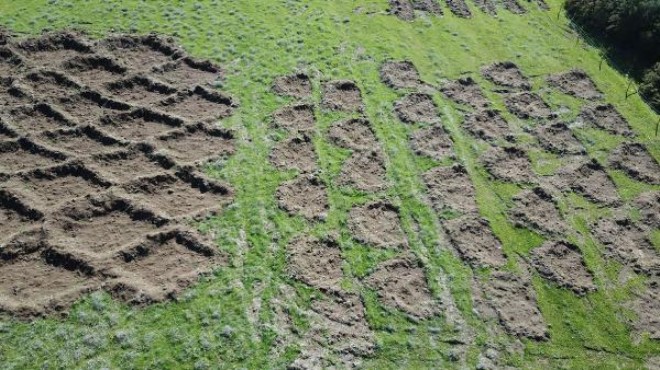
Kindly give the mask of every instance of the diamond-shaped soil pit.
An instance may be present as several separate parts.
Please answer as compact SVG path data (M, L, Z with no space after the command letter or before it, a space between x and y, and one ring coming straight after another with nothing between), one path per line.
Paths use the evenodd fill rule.
M0 245L4 244L13 235L35 225L43 216L40 212L29 207L16 195L4 190L0 189Z
M208 214L215 212L231 200L231 189L218 183L212 182L199 176L187 173L178 173L176 177L170 174L162 174L154 176L141 178L124 185L123 189L139 202L144 204L157 211L162 211L171 217L181 217Z
M187 128L171 132L157 138L156 144L159 149L165 149L168 155L178 161L186 163L202 163L229 155L234 153L234 136L233 132L223 129L211 127L201 124L187 127Z
M61 113L54 109L51 105L41 103L31 106L25 106L14 109L10 112L10 119L8 120L11 125L23 133L31 133L46 130L54 130L73 126L73 123L69 122Z
M96 193L104 189L108 188L110 184L79 164L65 164L58 166L44 169L40 169L14 176L7 181L3 186L10 187L31 201L30 203L44 209L50 208L66 200Z
M61 73L52 71L40 71L36 72L30 72L22 81L38 95L46 99L54 99L57 97L68 95L81 90L81 86L76 83Z
M154 70L154 76L160 80L176 86L186 86L191 88L197 85L211 85L221 77L221 72L219 67L208 61L201 61L186 57L175 62L168 63L159 67Z
M68 72L75 76L79 80L84 83L96 87L100 86L106 82L115 80L126 72L126 68L122 66L116 61L109 57L96 55L85 55L76 57L64 63L64 66Z
M79 155L85 155L106 152L117 148L121 145L117 140L104 135L94 128L87 126L87 127L68 129L62 129L54 131L50 131L44 132L38 136L39 140L45 144L54 148L67 151Z
M173 39L166 39L162 37L154 35L142 36L131 36L124 35L107 39L101 42L101 45L123 62L124 65L131 69L138 70L149 70L156 66L170 62L181 57L183 53L175 45Z
M86 160L86 166L92 170L109 179L119 183L123 183L140 176L159 173L174 166L173 162L161 155L153 154L153 148L144 144L138 144L127 149L95 155Z
M64 60L91 53L92 51L90 46L79 39L76 34L68 33L61 33L57 34L53 34L23 41L18 46L22 53L28 56L30 62L40 67L56 67Z
M143 140L149 137L157 136L173 129L183 126L184 122L181 119L157 112L146 109L138 109L129 113L123 113L116 115L103 117L101 120L101 128L115 136L127 140Z
M5 172L11 172L53 165L64 160L65 156L62 154L48 150L24 138L16 140L0 142L0 173Z
M146 235L154 232L167 223L168 221L148 210L140 208L126 199L106 194L94 197L75 200L66 204L48 219L45 225L50 237L50 241L53 245L73 251L79 255L83 253L95 256L109 255L141 239Z
M107 88L115 98L129 103L140 105L151 105L166 98L176 92L176 89L172 87L151 79L140 76L136 76L131 78L114 82L107 84Z
M57 105L63 109L68 115L77 120L78 123L85 124L96 122L99 117L108 114L123 112L130 110L131 106L125 103L118 102L107 98L96 92L92 91L85 91L71 95L58 98Z
M231 115L238 104L229 97L220 93L197 86L192 90L182 92L164 101L160 108L170 113L195 122L209 122L225 118Z

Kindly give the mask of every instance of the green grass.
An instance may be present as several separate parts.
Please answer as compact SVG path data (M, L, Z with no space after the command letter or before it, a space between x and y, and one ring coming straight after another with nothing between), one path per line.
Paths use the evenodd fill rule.
M586 69L611 103L624 115L655 158L660 158L660 143L654 135L657 118L638 96L625 97L626 77L606 65L599 69L599 51L575 40L563 15L557 16L562 0L548 0L553 11L516 16L503 11L498 18L487 17L474 9L474 19L464 20L447 13L443 18L423 17L409 24L385 13L387 1L320 0L298 1L36 1L28 0L0 2L0 24L15 32L27 35L74 27L101 39L109 32L158 32L175 35L191 54L218 62L229 70L223 88L242 102L239 111L220 125L237 130L238 148L236 155L207 169L209 174L230 183L236 191L235 203L220 216L202 223L200 229L214 236L220 249L230 254L230 264L183 294L179 300L136 310L96 292L75 305L67 319L47 318L28 323L4 319L0 323L0 364L7 369L49 368L285 368L300 350L294 342L282 347L276 340L274 299L282 299L282 285L293 285L296 299L287 302L294 326L302 333L310 327L304 314L313 295L320 294L288 279L285 272L285 246L291 238L304 233L340 235L347 288L363 293L368 317L379 345L375 357L364 360L367 368L433 368L474 367L486 345L515 346L516 339L500 334L490 335L494 322L484 322L473 313L470 287L473 273L451 252L438 228L439 219L425 202L420 174L434 166L433 161L413 156L406 139L413 128L400 123L392 114L392 104L401 95L381 84L378 69L384 59L409 59L416 65L425 81L434 85L468 72L480 83L496 106L504 111L501 97L491 91L494 86L477 74L481 66L495 61L512 60L533 80L534 86L553 107L567 107L564 119L574 118L583 102L546 89L543 76L575 67ZM290 100L274 95L269 88L274 77L293 72L297 67L324 79L354 79L363 91L366 111L386 154L388 177L394 186L379 194L362 194L332 185L348 152L334 147L323 137L330 124L349 115L319 111L315 141L323 181L327 182L331 208L325 223L311 224L278 210L274 196L278 184L295 177L295 173L277 172L266 160L274 141L286 134L269 129L270 114ZM619 307L642 278L618 285L619 266L604 259L600 248L588 234L588 222L606 212L574 194L562 200L562 210L575 230L570 237L580 246L589 268L594 272L599 291L580 298L537 277L533 279L542 313L549 324L551 339L543 343L523 341L523 353L506 355L505 363L522 368L640 368L647 358L660 355L660 344L643 338L635 343L624 320L631 315ZM444 316L414 323L399 312L382 306L371 292L360 285L359 279L395 252L375 251L352 241L344 225L351 206L376 198L387 198L401 207L403 225L414 253L423 261L434 295L449 294L474 338L465 364L456 364L448 338L458 335ZM509 268L517 269L518 256L524 256L544 239L529 231L514 228L506 219L506 210L520 186L490 182L476 158L485 149L460 129L461 110L436 93L442 121L455 141L458 160L466 166L476 186L481 213L487 217L510 258ZM602 162L621 139L586 128L578 134L592 156ZM612 176L625 200L650 188L614 171ZM545 153L533 153L534 168L541 174L551 174L562 160ZM504 116L519 131L534 123L522 121L505 112ZM262 307L255 320L246 313L259 301ZM320 102L319 80L314 82L314 102Z

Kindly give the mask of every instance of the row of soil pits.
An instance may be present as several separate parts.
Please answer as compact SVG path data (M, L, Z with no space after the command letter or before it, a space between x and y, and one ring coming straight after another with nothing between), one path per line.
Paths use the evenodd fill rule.
M92 42L77 34L54 34L22 41L10 41L5 47L18 62L12 65L19 78L12 77L8 88L18 100L10 104L2 92L3 114L0 118L0 241L2 257L0 268L0 310L21 318L66 311L73 302L88 291L103 289L131 303L144 304L172 298L200 276L225 264L224 258L197 233L182 226L191 219L201 219L221 211L233 198L233 191L224 184L207 179L195 167L234 153L233 133L214 126L209 121L231 114L235 106L232 100L203 86L210 84L203 76L218 75L212 64L189 58L168 40L155 36L123 36ZM139 86L168 96L158 104L153 104L147 92L136 92ZM152 76L158 72L171 78L156 80ZM103 82L97 90L90 87L92 81ZM174 87L163 90L164 80ZM190 84L189 90L178 84ZM194 76L203 80L189 80Z
M390 0L389 5L389 13L395 15L399 18L406 21L411 21L417 17L417 12L438 16L442 16L444 12L439 3L442 0ZM498 11L498 3L505 9L515 14L522 14L527 12L527 9L522 6L518 0L504 0L500 2L495 0L472 0L474 6L484 13L492 16L496 16ZM466 0L445 0L447 6L454 15L463 18L471 18L472 14L471 7L467 4ZM534 0L540 10L549 10L549 7L544 0Z

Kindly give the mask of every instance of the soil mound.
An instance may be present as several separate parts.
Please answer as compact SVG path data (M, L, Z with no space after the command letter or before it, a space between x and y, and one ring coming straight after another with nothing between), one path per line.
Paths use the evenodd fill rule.
M560 122L556 122L548 125L540 125L534 132L542 148L552 153L559 155L585 155L586 151L584 147L573 134L571 129L564 123Z
M584 107L579 115L579 119L583 122L594 127L602 129L613 134L627 136L633 136L634 134L626 120L616 109L612 104L597 104L595 105L589 105Z
M362 95L360 90L355 82L347 80L329 81L323 85L323 95L321 104L324 108L349 112L360 112L363 110Z
M350 186L360 191L369 192L373 192L382 190L389 186L386 176L386 172L384 159L380 151L360 151L352 154L345 162L338 177L337 182L338 186Z
M478 213L478 209L476 201L476 193L466 169L460 165L455 165L451 167L437 167L427 172L423 175L423 180L428 189L430 200L433 207L438 213L442 213L447 210L452 210L467 214L472 213Z
M622 263L631 267L637 272L649 275L660 276L660 256L646 236L644 231L637 226L629 219L620 219L606 218L598 221L591 230L596 237L605 247L609 255Z
M370 122L363 118L353 118L333 124L328 133L328 140L339 147L355 150L373 150L378 147L378 143Z
M416 68L412 62L405 60L403 61L386 61L381 67L380 72L381 80L387 85L395 89L403 89L416 88L422 85L423 83Z
M463 121L463 127L475 137L492 143L499 141L497 140L513 141L513 136L510 128L508 124L498 111L489 109L487 110L479 111L468 114Z
M324 184L314 176L308 175L301 175L295 179L284 183L277 189L276 196L279 206L292 215L299 215L310 220L324 220L326 216L329 206L326 188Z
M552 177L551 182L556 186L563 191L572 191L580 194L590 200L596 202L610 205L619 203L620 199L615 186L602 166L594 160L587 160L585 161L577 161L562 168Z
M531 85L527 78L522 73L518 67L512 62L507 61L503 62L498 62L482 68L482 73L487 79L500 86L518 89L529 90L531 89ZM517 0L510 0L515 3ZM505 7L507 2L505 1Z
M493 16L497 15L497 10L496 3L492 0L473 0L474 4L482 11L487 14Z
M498 267L503 266L506 262L506 258L502 250L502 246L500 242L492 232L489 224L487 220L481 218L477 215L466 215L461 217L442 222L451 241L463 260L467 262L475 268L488 267Z
M437 124L430 127L421 129L412 134L410 140L410 144L412 148L417 155L427 156L436 160L441 160L446 157L454 157L453 144L451 138L441 125Z
M283 76L276 78L273 84L273 89L277 94L291 97L299 99L303 99L311 97L312 91L312 87L310 79L308 75L304 73L298 73L293 75Z
M649 192L643 193L636 198L631 204L639 210L641 217L641 222L645 225L652 228L660 228L660 191L651 191Z
M596 290L592 274L589 272L577 246L566 242L561 242L549 241L532 251L532 264L537 270L541 276L558 284L559 286L573 290L577 295L582 295Z
M365 205L353 208L349 213L348 220L348 228L356 240L361 243L379 248L404 248L408 245L406 236L401 226L398 208L388 203L382 202L374 202Z
M405 123L421 123L432 124L439 121L438 112L438 108L430 95L422 93L411 93L397 101L394 106L395 111L400 120Z
M460 78L458 80L445 83L440 89L443 94L456 103L470 106L476 109L481 109L489 107L490 103L483 93L477 82L470 77Z
M609 163L614 168L623 171L633 179L655 185L660 185L660 167L654 158L652 158L643 145L636 143L624 143L614 150L609 157Z
M342 266L343 260L341 256L341 251L336 241L329 239L318 239L308 236L304 236L293 240L289 244L287 248L287 271L291 277L313 287L329 293L343 292L340 285L343 278Z
M507 147L503 148L497 147L493 147L484 153L481 157L481 159L487 171L495 178L504 181L519 183L531 183L535 181L536 177L534 173L530 162L525 151L516 147Z
M447 4L450 8L451 10L456 16L464 18L471 18L472 14L464 0L446 0Z
M273 114L273 123L275 127L281 128L294 131L300 131L313 130L315 125L315 119L313 106L306 104L297 104L295 105L287 106L280 109Z
M590 100L602 99L602 95L586 72L580 69L574 69L567 72L549 76L547 80L550 85L554 86L564 93L580 98Z
M316 169L316 156L314 148L314 144L310 136L303 134L281 142L276 145L271 152L269 159L273 166L282 170L296 170L302 173L314 172Z
M547 103L537 94L529 92L523 92L519 93L509 94L505 97L505 104L508 110L519 118L526 119L546 119L555 117L555 114L551 110Z
M554 197L547 191L539 187L528 190L524 190L513 198L514 203L514 207L510 212L510 217L514 224L520 227L525 227L545 235L552 236L559 236L565 233L568 229L560 214Z

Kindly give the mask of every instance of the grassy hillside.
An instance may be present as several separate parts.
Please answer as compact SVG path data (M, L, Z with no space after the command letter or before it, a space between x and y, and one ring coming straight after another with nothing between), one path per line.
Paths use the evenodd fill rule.
M231 255L231 263L182 294L177 301L136 309L118 302L105 293L95 292L75 305L67 319L47 318L25 323L4 317L0 322L0 367L11 369L38 368L284 368L299 355L300 340L311 326L306 312L319 292L286 276L286 245L299 234L338 235L344 260L344 289L362 294L377 348L373 356L362 359L364 368L474 368L490 347L501 355L500 364L523 368L641 368L649 358L660 356L660 342L632 333L627 321L635 315L621 306L647 279L631 272L628 279L621 280L622 265L603 256L603 249L589 233L589 222L608 212L577 195L566 195L559 204L573 230L569 238L578 245L589 269L593 272L598 291L580 297L535 275L532 279L541 311L549 327L550 340L540 342L512 337L501 329L496 319L485 320L474 313L471 289L474 274L488 276L488 270L474 272L449 249L447 239L439 230L439 216L428 204L421 174L438 163L414 155L407 138L417 127L401 123L393 113L393 103L402 96L382 83L378 72L383 60L412 60L425 82L435 86L468 72L518 132L535 123L509 115L495 86L479 73L482 66L511 59L533 81L533 88L566 120L574 120L584 102L548 88L545 77L576 67L585 69L605 96L622 114L655 159L660 161L660 144L655 135L657 116L636 96L625 97L627 79L607 65L600 66L599 51L579 41L567 27L560 0L549 0L550 12L524 2L530 13L520 16L501 10L496 18L481 13L470 3L474 17L464 20L451 14L443 1L444 17L422 16L408 23L386 13L387 1L320 0L300 1L35 1L1 1L0 25L25 37L47 30L79 29L98 39L111 32L161 33L175 36L190 54L215 61L228 70L222 88L241 102L235 115L219 124L237 131L238 152L226 161L207 167L208 174L231 183L236 192L234 204L217 217L199 224L199 228L215 237L219 248ZM272 113L292 100L273 94L271 81L300 69L312 76L315 103L321 102L321 80L354 79L364 95L365 115L372 123L386 158L387 178L394 186L371 195L328 185L330 210L325 221L316 223L288 215L277 206L275 192L281 183L296 177L295 172L278 171L268 161L269 151L284 134L270 127ZM431 290L450 312L418 322L380 304L374 293L359 282L376 266L400 252L368 248L352 240L345 223L352 206L383 198L398 206L411 251L422 261ZM487 148L460 128L465 110L434 91L442 123L455 142L456 161L465 165L475 186L481 214L489 220L508 257L507 269L521 271L520 261L545 240L543 236L513 226L504 214L521 186L490 180L477 158ZM323 135L332 123L352 115L317 109L315 143L321 179L331 185L349 152L331 145ZM591 157L602 161L623 139L597 130L582 127L576 132ZM621 197L626 201L656 187L633 180L621 172L610 171ZM541 151L531 152L535 171L549 174L562 164L561 158ZM293 331L283 336L278 314L283 304L291 315ZM465 354L456 354L456 347L467 347Z

